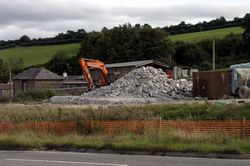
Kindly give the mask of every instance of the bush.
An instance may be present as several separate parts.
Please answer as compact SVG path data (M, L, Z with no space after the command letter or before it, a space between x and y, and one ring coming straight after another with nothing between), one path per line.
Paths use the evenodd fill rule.
M14 99L14 101L19 102L35 101L41 101L47 99L48 99L56 94L53 91L49 90L44 90L46 91L42 91L26 92L22 93L17 95Z

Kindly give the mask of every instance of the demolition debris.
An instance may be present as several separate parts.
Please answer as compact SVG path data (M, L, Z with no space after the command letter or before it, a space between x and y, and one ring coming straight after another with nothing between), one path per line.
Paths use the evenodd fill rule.
M191 96L190 95L192 88L192 82L185 80L176 80L168 79L165 73L161 69L157 69L152 67L142 67L132 71L116 81L110 85L99 88L83 95L85 97L124 97L147 98L149 97L154 98L158 98L179 99L184 99Z
M84 94L81 96L56 96L51 98L51 101L57 103L82 104L116 104L139 103L145 103L161 101L168 100L180 100L187 99L191 98L192 81L182 80L176 80L168 79L165 73L161 69L157 69L152 67L142 67L133 70L124 76L108 86L104 86Z

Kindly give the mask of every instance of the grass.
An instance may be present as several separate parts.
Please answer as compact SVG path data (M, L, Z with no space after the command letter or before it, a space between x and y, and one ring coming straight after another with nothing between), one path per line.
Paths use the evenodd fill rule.
M220 39L231 33L238 34L242 34L244 30L240 27L233 27L231 28L226 28L214 30L212 30L200 32L189 33L176 35L171 35L170 38L171 39L174 41L192 42L197 42L201 40L207 39L211 39L218 38Z
M136 134L128 133L109 135L88 135L90 136L76 134L64 135L59 136L55 135L36 133L28 131L24 131L0 135L0 149L4 149L8 150L19 149L25 150L34 149L45 149L50 150L55 149L59 150L74 149L94 149L98 150L105 149L115 150L132 151L130 150L137 151L160 152L188 152L211 153L223 153L246 154L250 154L250 141L247 137L243 139L239 138L228 137L224 135L212 134L180 134L174 135L167 131L159 133L159 132L148 130L141 134Z
M58 105L54 106L49 106L39 105L35 106L29 105L0 105L0 122L18 123L40 121L49 121L53 122L60 121L66 121L90 119L97 120L123 120L146 119L152 119L156 117L160 117L164 120L231 120L235 120L250 119L250 104L230 104L226 105L216 104L186 104L178 105L160 104L155 105L133 106L126 107L106 108L98 108L86 107L82 108L66 107Z
M55 45L41 46L21 47L6 49L0 50L0 59L2 59L5 61L12 57L21 58L23 58L24 66L24 67L28 67L33 65L42 64L48 62L56 52L61 51L65 51L70 56L74 56L78 51L80 47L80 45L79 43L76 43L72 44L67 44Z
M79 132L79 133L72 132L71 134L60 135L55 133L38 132L38 130L18 129L18 128L7 133L0 133L0 149L12 150L17 149L27 150L34 149L43 150L45 149L50 150L54 149L59 150L69 150L95 149L97 150L104 149L128 151L146 151L151 153L158 152L188 152L211 153L223 153L250 154L250 138L246 138L238 136L228 136L222 133L186 133L182 131L175 131L174 129L158 130L149 127L144 129L138 133L132 133L126 130L122 132L111 134L106 134L99 130L95 130L90 133ZM241 119L245 117L250 120L249 104L228 105L214 104L187 104L179 105L160 104L156 105L152 105L110 108L94 108L90 107L84 108L71 108L63 106L51 106L39 105L35 106L29 105L1 105L0 110L0 123L9 122L15 124L26 122L38 121L60 121L92 119L110 120L114 119L117 120L122 119L126 120L133 119L148 119L161 116L164 119L169 119L178 120L182 119L195 120L198 118L203 119Z

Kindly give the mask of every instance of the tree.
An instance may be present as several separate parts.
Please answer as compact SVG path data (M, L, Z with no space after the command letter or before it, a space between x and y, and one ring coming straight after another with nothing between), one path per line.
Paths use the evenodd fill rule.
M226 57L232 55L238 56L240 54L240 50L242 45L242 40L241 35L238 35L231 33L227 35L222 39L216 41L217 48L217 52L218 56L222 57Z
M3 82L4 83L8 81L9 79L9 72L8 71L10 70L8 70L6 65L2 59L0 59L0 82Z
M29 37L27 35L23 35L19 40L20 43L27 43L31 41Z
M4 64L2 59L0 59L0 82L3 82L3 78L5 73L4 70L5 72Z
M177 43L176 50L176 52L174 56L173 57L176 63L185 67L202 67L201 65L209 56L210 55L197 44L190 43L186 43L180 42L181 43Z
M245 28L245 30L243 34L244 46L244 51L248 54L250 54L250 13L247 13L244 18L243 21L243 28Z
M68 54L64 51L59 51L55 53L52 58L46 65L47 68L52 71L60 75L62 75L63 72L68 72L69 70L69 65L67 61L69 58Z
M169 62L170 58L170 55L174 54L174 45L171 40L170 41L166 33L160 29L146 28L145 29L145 25L139 32L136 41L135 39L135 44L133 44L135 53L138 49L140 52L138 52L138 58L135 60L148 59L153 59L161 61L167 63L171 63Z
M121 62L139 60L152 59L159 60L165 62L169 62L169 56L174 53L174 47L172 42L168 38L167 34L162 30L158 28L153 28L147 24L142 25L138 24L134 26L128 23L111 29L110 30L106 29L103 30L102 33L92 32L88 34L86 38L82 40L81 48L79 54L86 58L90 58L99 59L107 63Z
M77 56L78 60L80 57L89 58L93 58L98 59L99 53L98 49L96 47L97 42L98 44L98 39L102 37L102 33L98 32L91 32L87 34L82 40L80 49Z
M7 64L6 64L8 69L11 68L12 72L12 73L16 74L20 72L24 67L24 63L22 58L12 57L8 59Z

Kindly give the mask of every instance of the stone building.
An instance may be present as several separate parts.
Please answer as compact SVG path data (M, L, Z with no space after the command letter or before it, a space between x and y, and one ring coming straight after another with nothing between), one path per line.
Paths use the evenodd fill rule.
M44 68L31 68L27 70L26 70L21 73L20 73L14 77L13 78L14 87L13 85L14 93L16 95L23 92L34 91L40 91L52 89L60 88L63 81L63 77L60 76Z

